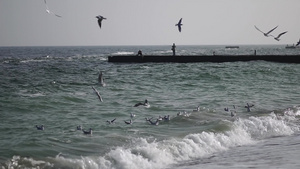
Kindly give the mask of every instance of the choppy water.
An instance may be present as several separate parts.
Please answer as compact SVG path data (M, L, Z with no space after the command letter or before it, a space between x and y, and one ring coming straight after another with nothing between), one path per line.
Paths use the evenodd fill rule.
M0 47L0 120L0 167L5 168L76 168L80 169L99 168L133 169L150 168L286 168L299 168L300 164L297 158L300 154L299 118L300 110L300 68L299 64L287 64L258 61L252 62L214 63L170 63L116 64L107 62L108 55L135 53L140 49L147 54L171 54L170 46L122 47ZM242 46L238 49L227 49L223 46L177 46L178 54L198 54L209 55L214 51L220 54L248 54L255 50L262 54L300 54L300 49L286 49L282 46ZM164 115L171 115L171 121L160 121L159 125L151 125L144 119L153 117L153 121ZM93 135L85 135L75 127L81 124L86 129L93 128ZM133 105L146 99L150 102L150 107L133 107ZM97 79L102 70L106 85L102 88ZM104 102L100 102L93 90L92 85L100 92ZM236 116L231 117L229 112L223 110L227 107L232 110L235 104ZM132 125L126 125L123 120L131 120L130 113L135 114ZM247 103L255 105L249 113L245 107ZM35 125L45 125L45 131L36 130ZM109 124L105 121L116 118L115 124ZM200 111L194 111L198 105ZM178 116L178 112L186 112Z

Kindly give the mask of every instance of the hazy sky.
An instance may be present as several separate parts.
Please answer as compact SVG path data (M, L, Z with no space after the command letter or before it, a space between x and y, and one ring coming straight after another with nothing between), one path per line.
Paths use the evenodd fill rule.
M50 10L62 16L62 19L46 13L44 0L0 0L0 46L53 46L118 45L170 45L175 42L178 45L219 45L242 44L292 44L297 42L300 37L300 0L46 0ZM275 36L284 31L288 31L288 33L282 36L279 42L275 41L272 37L266 38L254 28L254 25L266 32L279 24L278 28L273 33ZM96 15L102 15L108 19L103 21L101 30L97 23ZM182 17L182 32L179 33L175 25Z

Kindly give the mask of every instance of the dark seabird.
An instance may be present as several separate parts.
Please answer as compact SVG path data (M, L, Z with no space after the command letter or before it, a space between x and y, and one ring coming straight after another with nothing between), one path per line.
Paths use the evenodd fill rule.
M278 27L279 26L277 26L269 31L270 32L265 33L255 26L255 28L259 31L265 35L263 36L269 37L271 35L268 35Z
M152 119L149 119L148 122L150 122L151 125L159 125L159 119L158 119L154 122L150 120Z
M101 102L103 102L103 100L99 92L92 86L93 89Z
M35 126L37 129L38 130L44 130L44 125L39 126L37 125Z
M82 126L80 124L78 127L77 125L77 130L82 130Z
M92 131L91 127L88 131L84 130L82 130L84 134L88 134L92 135Z
M174 25L179 27L178 28L179 32L181 32L181 28L182 24L181 25L182 19L182 17L177 24Z
M110 121L108 119L107 122L109 124L115 123L113 122L117 119L115 117L114 119Z
M279 40L280 36L281 36L285 34L286 33L288 32L286 31L281 33L277 36L278 37L273 36L275 40L280 41L280 38Z
M147 98L144 103L141 103L141 102L134 105L134 107L137 107L142 105L146 107L149 107L150 105L147 100Z
M296 46L300 45L300 38L299 40L296 45Z
M52 14L58 17L63 17L61 16L56 14L49 10L49 8L48 8L46 0L44 0L46 7L46 11L48 14Z
M130 124L130 125L134 122L130 119L129 121L125 121L124 120L125 124Z
M101 27L103 18L104 19L108 19L103 17L104 16L99 15L95 17L98 19L98 24L101 29Z
M247 110L249 113L251 110L249 109L255 105L251 104L253 105L249 105L247 102L247 106L244 107L248 109Z

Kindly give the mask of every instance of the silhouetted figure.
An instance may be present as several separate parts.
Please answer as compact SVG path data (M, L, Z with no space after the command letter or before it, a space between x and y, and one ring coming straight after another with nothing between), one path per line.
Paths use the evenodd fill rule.
M176 47L174 42L173 45L171 49L173 52L173 56L175 56L175 49Z
M256 50L254 50L254 55L256 55Z
M139 50L137 56L143 56L142 52L143 51Z

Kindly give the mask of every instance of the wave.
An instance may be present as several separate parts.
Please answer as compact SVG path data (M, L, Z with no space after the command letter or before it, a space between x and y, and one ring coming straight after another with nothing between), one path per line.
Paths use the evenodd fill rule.
M121 52L117 52L111 54L113 55L131 55L135 53L133 52L119 51Z
M9 168L15 165L21 167L24 165L32 167L51 168L91 168L112 169L116 168L133 169L164 168L173 166L191 160L213 157L215 153L222 152L234 147L252 144L255 144L261 140L279 136L289 136L300 130L297 124L297 118L300 114L300 107L295 107L295 108L282 111L278 113L272 112L265 116L251 116L247 118L237 118L233 120L222 120L229 126L229 130L222 132L211 132L205 131L197 133L192 133L187 135L182 138L175 137L162 140L157 140L152 137L146 138L133 138L129 144L112 148L104 154L99 156L87 156L79 158L65 157L64 155L60 154L53 158L49 158L44 161L37 160L30 158L22 158L18 156L14 156L8 164Z

